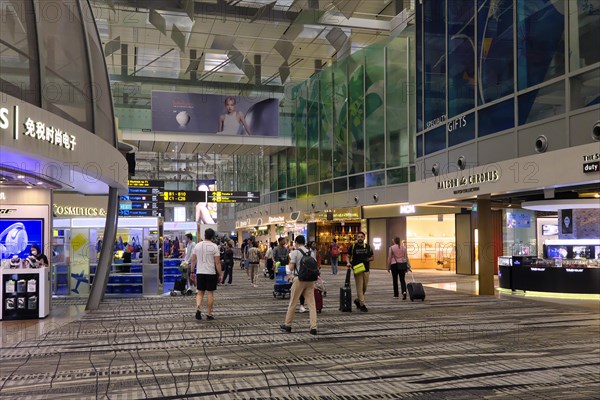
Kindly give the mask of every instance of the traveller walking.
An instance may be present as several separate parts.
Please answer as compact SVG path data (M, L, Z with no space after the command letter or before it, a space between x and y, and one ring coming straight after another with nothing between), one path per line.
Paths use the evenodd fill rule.
M258 274L260 261L262 254L256 242L253 242L251 247L247 250L249 267L249 273L252 287L256 288L257 286Z
M406 300L406 286L405 275L409 268L408 263L407 249L404 241L401 242L399 237L395 237L394 242L395 244L390 247L388 253L387 271L392 274L394 298L399 298L398 283L398 276L400 281L403 300Z
M222 283L223 285L227 284L232 285L232 275L234 263L233 241L228 241L222 256L223 258L223 265L224 269Z
M202 320L201 308L205 292L207 296L206 320L213 320L214 291L215 291L222 275L222 271L220 259L220 252L218 247L213 241L216 232L213 229L209 228L205 230L204 240L195 245L192 257L191 265L195 265L196 271L197 291L196 306L196 320Z
M185 252L184 261L187 266L187 274L188 276L187 289L194 291L195 289L195 273L192 267L191 260L192 262L192 257L196 243L193 240L193 235L190 233L186 233L185 238Z
M358 298L354 300L354 303L360 311L367 312L368 310L365 304L365 294L367 290L369 278L369 264L374 258L373 252L369 244L365 242L366 235L362 231L357 234L357 242L352 245L348 252L347 268L352 268L362 263L364 266L364 271L359 273L354 273L357 294Z
M309 308L310 329L309 333L313 335L317 335L317 314L314 295L314 281L308 280L300 280L299 273L302 268L309 269L308 262L302 258L312 258L309 254L309 250L305 246L305 239L303 235L298 235L295 239L296 249L291 252L289 265L291 273L293 277L291 291L290 300L284 324L280 325L281 330L288 333L292 331L292 325L295 313L296 306L301 295L303 295Z
M333 239L333 240L329 247L329 253L331 262L332 274L336 275L338 271L338 261L340 253L339 248L339 246L336 239Z

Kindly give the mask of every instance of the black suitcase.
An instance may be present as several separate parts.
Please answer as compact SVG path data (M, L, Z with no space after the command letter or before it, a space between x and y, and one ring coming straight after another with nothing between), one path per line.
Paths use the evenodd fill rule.
M185 278L181 278L175 281L173 290L181 292L182 294L185 293L186 289L187 280Z
M426 296L425 293L424 288L422 284L418 282L415 282L413 273L410 271L411 272L412 282L407 284L407 289L409 297L411 301L417 300L421 300L424 301Z
M352 269L348 269L346 275L345 286L340 289L340 305L339 310L343 312L352 312L352 296L350 284L350 274L352 273Z

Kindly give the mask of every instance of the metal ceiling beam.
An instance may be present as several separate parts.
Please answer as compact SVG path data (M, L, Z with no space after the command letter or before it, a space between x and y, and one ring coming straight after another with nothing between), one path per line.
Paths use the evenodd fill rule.
M252 18L256 16L258 8L254 7L239 6L222 2L216 3L210 2L194 1L194 14L197 16L207 15L233 19L238 21L242 19L252 20ZM180 7L180 2L171 0L114 0L113 3L121 6L125 6L133 8L142 8L160 10L174 12L187 12ZM273 9L268 12L258 16L257 20L265 20L271 22L283 22L290 23L298 17L299 12L287 10L288 11Z

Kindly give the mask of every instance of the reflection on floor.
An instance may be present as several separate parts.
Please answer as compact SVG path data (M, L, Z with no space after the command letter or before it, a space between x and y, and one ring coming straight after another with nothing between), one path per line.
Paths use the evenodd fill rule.
M291 399L320 397L354 399L388 398L435 399L595 399L599 390L600 348L599 337L600 317L597 311L583 307L539 301L512 295L475 297L476 278L452 275L448 273L415 271L415 279L424 283L427 293L426 302L392 299L390 276L384 271L372 271L367 294L368 313L342 313L338 311L338 291L344 276L324 274L328 291L323 312L319 316L319 336L308 335L308 314L297 314L291 335L278 330L289 301L272 298L272 281L262 277L258 289L251 288L243 272L236 270L234 285L218 288L214 321L194 320L194 299L189 297L165 297L107 300L97 312L81 313L84 303L69 299L55 301L51 317L43 322L1 322L3 346L0 352L0 395L1 399L146 398L270 398ZM28 334L18 333L21 325Z

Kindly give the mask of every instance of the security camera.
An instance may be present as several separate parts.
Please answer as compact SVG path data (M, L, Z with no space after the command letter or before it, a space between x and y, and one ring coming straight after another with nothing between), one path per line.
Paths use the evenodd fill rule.
M466 159L465 157L461 155L458 159L457 163L460 170L464 170L466 167Z
M324 206L327 207L328 207L328 202L326 201L324 201Z
M439 168L440 170L439 162L438 164L437 162L432 165L431 171L434 176L438 176L439 174Z
M600 121L597 121L594 125L592 131L592 138L596 141L600 141Z
M546 137L547 136L541 135L536 138L535 143L535 148L536 152L540 153L544 153L547 150L548 146L548 141Z
M354 198L354 202L357 203L359 202L359 199L356 195Z
M377 202L379 197L378 198L378 194L373 194L373 198L374 202Z
M314 202L312 203L311 204L312 209L315 209L316 204Z

